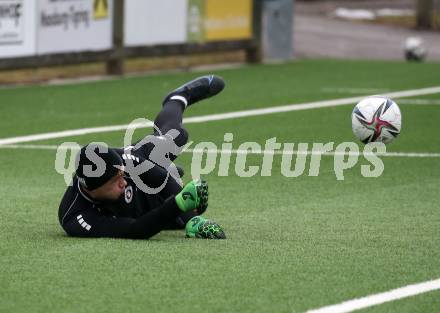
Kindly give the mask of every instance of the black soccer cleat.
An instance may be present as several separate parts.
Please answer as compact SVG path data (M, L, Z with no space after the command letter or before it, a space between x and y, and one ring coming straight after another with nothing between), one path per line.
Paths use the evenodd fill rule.
M219 93L223 90L225 85L224 81L221 77L213 75L207 75L195 79L187 83L176 89L166 96L163 102L163 104L170 100L177 100L183 102L186 107L192 104L202 100L213 96Z

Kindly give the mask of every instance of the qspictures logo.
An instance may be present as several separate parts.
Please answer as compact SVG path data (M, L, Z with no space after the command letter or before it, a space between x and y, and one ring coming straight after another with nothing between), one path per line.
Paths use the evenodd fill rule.
M179 173L170 155L179 155L183 152L192 153L190 172L193 179L197 179L205 175L215 173L219 176L235 175L242 178L249 178L257 175L264 176L281 175L288 178L294 178L306 175L311 176L319 176L321 165L321 155L327 155L333 157L333 170L336 180L345 180L344 173L360 162L360 174L364 177L376 178L382 175L384 171L384 164L379 157L387 152L384 143L376 142L365 145L362 152L355 142L344 142L337 144L333 142L323 143L286 143L278 142L276 137L267 139L264 146L256 142L249 142L233 143L234 133L224 133L224 141L220 147L212 142L199 142L192 147L193 142L189 142L179 148L173 140L181 133L173 128L163 135L151 120L143 119L136 119L128 126L124 138L123 170L128 174L138 188L148 194L155 194L161 191L171 177L181 184ZM81 148L77 142L65 142L58 147L55 162L55 170L64 176L66 184L70 185L72 181L71 175L78 167L77 151ZM88 177L98 177L105 172L105 164L94 151L95 147L90 144L85 152L87 157L97 166L97 170L92 170L88 173L84 172ZM152 187L143 178L155 165L167 170L167 174L163 181L157 182L161 185ZM134 131L142 125L153 125L156 135L148 135L132 146ZM142 160L131 153L135 151L142 151L142 147L151 146L148 159ZM105 142L95 144L107 152L109 148ZM70 159L68 156L70 150Z

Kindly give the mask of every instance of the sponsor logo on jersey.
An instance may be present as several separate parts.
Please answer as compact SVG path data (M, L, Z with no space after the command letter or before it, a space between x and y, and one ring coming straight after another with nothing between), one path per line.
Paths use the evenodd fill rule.
M87 223L83 218L82 215L78 215L77 218L78 223L85 229L89 232L92 226Z
M123 154L122 157L124 160L130 159L139 163L139 158L131 154Z
M133 198L133 190L132 186L127 186L125 190L125 202L128 203L126 204L131 203L131 202Z

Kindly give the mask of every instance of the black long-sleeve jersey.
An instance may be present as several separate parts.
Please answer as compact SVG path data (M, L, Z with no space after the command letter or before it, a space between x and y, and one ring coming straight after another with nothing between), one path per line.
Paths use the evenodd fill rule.
M167 228L183 228L185 224L196 213L192 212L184 213L177 207L174 197L182 188L170 175L164 188L158 194L148 194L139 189L130 177L125 177L127 184L125 191L117 201L107 202L91 199L79 183L76 175L72 180L72 185L67 188L59 207L59 222L68 235L79 237L104 237L127 238L148 238ZM141 176L142 180L149 186L158 186L162 184L167 176L166 170L159 166L154 166ZM113 149L120 154L125 163L128 158L139 164L145 160L140 153L133 153L131 158L123 149Z

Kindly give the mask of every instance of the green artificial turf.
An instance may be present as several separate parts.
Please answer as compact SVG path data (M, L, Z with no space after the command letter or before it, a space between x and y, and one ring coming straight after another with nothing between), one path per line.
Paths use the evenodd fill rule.
M366 178L361 175L361 166L370 164L362 155L354 167L344 172L345 180L337 180L333 169L335 156L323 156L318 177L308 176L310 159L308 155L305 174L291 179L281 174L281 155L275 155L271 176L238 177L235 171L236 155L232 155L228 177L218 176L218 160L214 171L206 176L210 184L210 206L206 214L224 227L228 239L223 241L185 239L182 231L164 231L150 240L80 239L66 237L58 222L58 205L66 187L62 176L54 170L55 150L1 148L0 221L0 312L300 312L440 277L440 193L440 157L383 157L384 171L379 178ZM440 63L412 64L392 62L309 60L278 65L261 65L217 72L226 79L227 87L223 93L189 109L186 116L192 116L354 96L337 90L341 88L367 88L394 91L435 86L439 84ZM160 101L167 92L199 73L182 73L62 86L39 86L0 90L0 138L86 127L126 124L135 118L145 116L152 119L160 108ZM254 141L263 146L266 140L275 137L279 143L339 143L355 140L351 132L350 115L353 105L301 111L186 125L194 146L203 141L213 142L220 148L226 131L234 134L233 149L246 141ZM403 116L402 134L386 150L393 152L421 152L440 153L440 106L415 104L400 104ZM366 309L365 312L440 312L439 290ZM82 145L90 141L104 141L116 146L122 146L123 131L30 142L35 145L57 145L65 141L75 141ZM186 168L185 180L190 180L192 153L183 153L176 162ZM247 165L262 166L262 155L247 156ZM416 98L439 100L439 94ZM135 135L139 137L150 130L138 130Z

